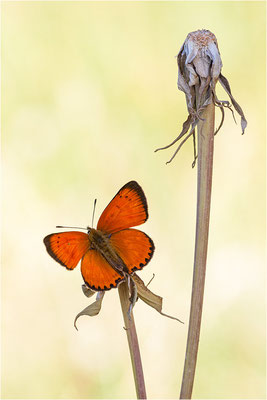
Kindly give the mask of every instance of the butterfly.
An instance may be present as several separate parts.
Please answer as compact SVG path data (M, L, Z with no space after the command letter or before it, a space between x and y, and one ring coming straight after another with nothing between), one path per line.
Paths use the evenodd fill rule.
M136 229L129 228L143 224L148 218L148 210L146 197L140 185L135 181L130 181L122 187L104 210L100 217L97 225L97 229L87 227L87 233L76 231L53 233L44 238L44 244L49 255L56 261L69 270L73 270L81 259L81 271L85 284L91 289L95 291L105 291L117 287L120 282L125 281L127 277L137 270L141 270L151 259L153 255L155 247L151 238L143 232Z

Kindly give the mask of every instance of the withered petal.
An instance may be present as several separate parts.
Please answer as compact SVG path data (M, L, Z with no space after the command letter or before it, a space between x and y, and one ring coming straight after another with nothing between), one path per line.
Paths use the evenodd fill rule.
M187 55L186 58L185 64L187 65L190 64L197 55L198 51L198 49L191 40L186 43L185 44L183 50L186 55Z
M220 74L222 67L222 63L219 51L217 46L214 42L210 42L208 46L207 53L211 58L212 59L211 74L214 80L214 78L217 80Z

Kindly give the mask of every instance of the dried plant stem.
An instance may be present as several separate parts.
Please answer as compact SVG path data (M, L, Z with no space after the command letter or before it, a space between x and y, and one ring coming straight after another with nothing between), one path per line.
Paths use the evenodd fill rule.
M131 312L131 320L128 315L129 304L130 306L129 297L129 291L127 282L122 282L118 287L121 305L127 336L130 353L135 384L137 396L138 399L146 399L146 392L143 371L140 352L136 330L134 320L133 312Z
M197 357L200 332L205 279L208 240L212 177L213 155L214 133L214 122L215 108L213 103L206 107L201 115L202 120L197 123L198 143L198 169L197 192L197 208L196 229L194 267L191 301L190 317L185 360L180 399L191 399L193 387Z

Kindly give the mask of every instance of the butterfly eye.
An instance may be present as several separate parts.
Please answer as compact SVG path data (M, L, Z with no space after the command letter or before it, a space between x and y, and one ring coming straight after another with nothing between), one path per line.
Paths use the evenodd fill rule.
M91 230L91 228L89 227L87 227L87 233L89 234Z

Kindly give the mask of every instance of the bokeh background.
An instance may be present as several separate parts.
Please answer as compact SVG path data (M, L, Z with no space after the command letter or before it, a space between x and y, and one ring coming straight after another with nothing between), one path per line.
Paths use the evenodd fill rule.
M216 135L210 235L202 329L194 392L194 398L260 399L265 397L265 84L265 2L2 2L2 169L3 173L2 284L2 399L135 398L135 392L127 344L117 291L112 290L106 294L100 315L94 318L82 317L78 322L78 333L73 326L74 316L91 302L81 292L82 279L79 268L69 273L46 254L42 238L54 231L57 224L86 227L91 224L93 201L97 197L96 219L121 186L133 178L143 187L148 200L150 219L141 228L154 239L156 250L153 260L139 275L146 282L156 273L150 289L164 298L164 311L185 320L185 326L163 317L139 301L135 313L149 398L176 398L179 394L184 360L190 303L194 244L196 204L196 168L192 170L193 152L192 140L188 141L171 164L165 165L175 149L154 154L154 149L167 144L177 136L187 115L184 94L176 89L177 67L175 58L188 32L199 29L210 29L217 37L223 62L223 73L230 82L233 94L243 108L248 121L246 133L242 136L238 115L236 125L228 111L222 130ZM218 98L227 100L227 96L218 85Z

